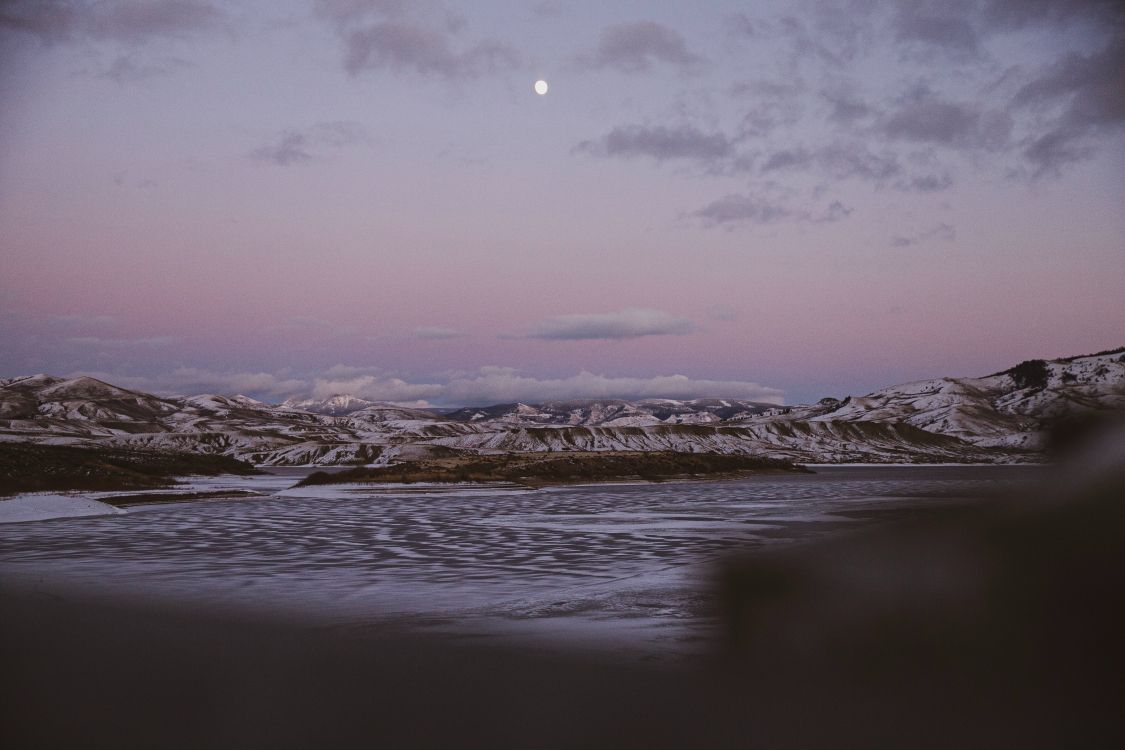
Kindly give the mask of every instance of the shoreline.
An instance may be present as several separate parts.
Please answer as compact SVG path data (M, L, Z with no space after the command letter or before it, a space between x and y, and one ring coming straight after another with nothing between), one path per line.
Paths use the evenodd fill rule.
M647 478L635 475L611 478L527 480L523 481L504 480L400 481L356 481L301 485L299 476L286 477L287 472L265 472L256 476L294 480L286 486L262 487L236 486L220 489L205 488L192 483L192 479L212 480L218 478L189 475L175 477L175 484L164 488L110 491L77 489L18 493L0 498L0 524L92 516L87 514L77 515L70 510L94 503L108 511L97 515L119 514L166 505L215 502L263 500L273 498L320 497L366 493L381 495L445 495L462 493L563 491L567 489L648 485L689 484L704 482L729 482L760 477L815 475L824 469L867 469L1013 467L1044 468L1052 465L1044 463L997 464L993 463L837 463L833 464L799 464L790 469L758 469L710 474L681 474L655 478ZM16 507L28 504L36 505L49 496L56 507L42 507L30 516L15 512ZM298 472L323 471L325 467L313 466L283 467ZM251 476L228 474L230 480L253 480ZM20 515L9 520L5 515Z
M436 481L376 481L328 482L304 485L298 484L282 492L303 489L343 487L364 487L394 490L408 489L441 491L447 489L501 489L534 490L562 487L583 487L688 483L704 481L732 481L759 476L804 475L816 472L777 469L779 470L749 470L745 472L708 475L674 475L653 479L632 475L615 479L567 480L562 479L547 481L459 480L446 482Z

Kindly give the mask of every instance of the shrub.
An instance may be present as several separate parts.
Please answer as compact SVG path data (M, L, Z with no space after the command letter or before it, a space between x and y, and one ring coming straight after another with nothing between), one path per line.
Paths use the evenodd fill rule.
M1011 377L1018 388L1044 388L1048 381L1049 372L1045 361L1040 359L1024 361L1004 372Z

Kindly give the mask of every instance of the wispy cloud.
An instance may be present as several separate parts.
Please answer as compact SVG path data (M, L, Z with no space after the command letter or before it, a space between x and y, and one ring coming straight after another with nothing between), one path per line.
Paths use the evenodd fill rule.
M541 378L525 375L513 368L491 366L482 368L475 374L455 378L445 383L413 383L397 378L381 377L375 374L361 375L348 378L318 378L313 384L312 395L319 398L349 393L373 400L400 402L427 401L433 403L457 405L481 405L519 401L528 402L577 399L695 398L714 397L740 398L775 403L783 403L784 392L749 381L730 381L695 379L682 375L665 375L650 377L611 377L584 371L572 376L556 378Z
M710 225L728 224L735 222L748 222L765 224L789 217L793 213L789 208L752 196L731 194L713 201L693 213Z
M914 87L901 98L895 107L886 113L879 127L880 133L893 140L904 140L967 149L999 150L1007 147L1013 124L1012 118L1006 112L976 104L951 101L940 96L926 84Z
M313 316L291 316L262 329L263 333L270 334L295 335L299 337L308 337L321 338L354 336L361 333L362 329L356 325L336 323Z
M602 156L615 157L650 157L659 161L673 159L715 160L731 156L734 151L734 143L721 133L705 132L691 126L668 127L656 126L629 125L614 128L602 138L580 142L575 150Z
M94 74L121 84L134 82L171 75L178 71L192 67L191 63L183 59L175 57L161 57L149 60L141 59L137 54L121 54L114 58L112 62L102 70Z
M471 78L521 67L524 57L511 45L497 39L484 39L474 42L464 41L462 20L419 4L379 0L320 0L316 6L318 15L334 26L343 46L343 66L350 75L357 75L365 71L381 69L454 79Z
M696 326L691 320L659 310L636 308L616 312L585 314L576 314L557 316L541 322L523 334L510 334L506 337L550 340L620 340L659 335L683 335L696 331Z
M275 402L291 397L327 398L334 395L349 394L375 401L412 404L426 403L455 406L579 399L702 398L735 398L783 404L784 391L751 381L699 379L677 374L636 377L617 377L583 371L573 375L557 377L537 377L509 367L490 366L440 379L410 380L371 368L337 365L319 374L300 377L284 372L225 372L193 367L184 367L151 377L123 376L105 372L80 371L69 375L89 375L114 384L163 395L244 394Z
M718 199L695 211L692 215L702 220L708 226L732 225L740 223L768 224L783 220L817 223L825 223L842 220L852 214L854 210L839 201L833 201L821 210L813 210L802 208L794 208L760 197L749 195L731 194Z
M950 189L967 172L1020 180L1056 177L1071 166L1094 157L1125 134L1125 5L1107 0L963 0L942 6L915 0L817 0L801 4L801 13L756 15L750 10L728 17L727 48L734 54L770 52L782 73L772 75L759 65L750 76L727 87L725 104L672 108L663 122L623 123L576 143L573 152L611 159L646 159L695 167L675 174L747 181L744 189L721 194L693 214L710 226L837 220L848 215L844 195L856 188L930 194ZM632 71L695 62L684 41L652 28L626 24L608 29L585 64ZM1036 70L1010 39L1020 31L1043 46L1041 59L1051 61ZM785 202L761 197L783 179L789 188ZM884 76L869 75L869 65L897 65Z
M253 149L247 156L254 161L269 163L279 166L287 166L312 160L331 149L337 150L350 146L370 143L370 138L366 129L362 124L353 122L326 122L317 124L302 130L287 130L280 133L274 142Z
M218 27L226 15L215 3L204 0L104 0L100 2L77 2L73 0L9 0L0 5L0 28L32 34L48 44L83 38L107 40L132 44L142 43L157 38L180 37Z
M896 40L900 43L903 57L917 56L928 60L928 54L935 51L956 57L975 57L980 54L979 36L972 23L953 7L904 4L896 10L892 23Z
M413 330L413 336L420 339L439 340L448 340L462 337L464 334L456 329L445 327L431 326L433 327L418 327Z
M99 327L111 325L116 322L116 316L106 315L62 314L52 314L47 316L48 322L69 326L97 326Z
M1088 55L1072 53L1046 67L1033 79L1020 88L1012 101L1016 111L1031 111L1047 118L1046 131L1030 136L1023 145L1023 154L1033 166L1036 175L1059 172L1064 166L1088 158L1093 150L1091 136L1108 132L1121 133L1125 128L1125 35L1107 44L1103 49Z
M646 72L659 63L685 70L695 70L704 60L689 50L685 40L677 31L649 20L609 26L602 31L596 49L577 58L580 64L592 68L611 68L630 73Z
M943 222L927 230L911 235L897 235L891 239L891 247L906 247L922 243L931 239L935 239L948 242L953 242L956 238L956 232L953 226Z
M306 380L288 377L280 374L261 372L217 372L201 368L183 367L163 375L147 379L151 387L161 392L188 395L204 393L233 394L255 394L265 397L279 398L308 392L310 383Z
M167 336L162 336L135 338L109 338L89 336L73 337L66 339L66 343L84 346L110 348L147 347L167 346L175 342L175 337Z
M707 309L708 317L714 320L727 322L736 320L738 317L738 311L726 305L713 305Z

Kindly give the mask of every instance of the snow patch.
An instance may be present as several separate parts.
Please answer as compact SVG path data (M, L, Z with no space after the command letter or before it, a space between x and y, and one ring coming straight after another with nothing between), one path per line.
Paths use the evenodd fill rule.
M73 495L38 493L29 493L0 501L0 523L12 523L72 517L84 517L105 515L124 514L123 510L87 497Z

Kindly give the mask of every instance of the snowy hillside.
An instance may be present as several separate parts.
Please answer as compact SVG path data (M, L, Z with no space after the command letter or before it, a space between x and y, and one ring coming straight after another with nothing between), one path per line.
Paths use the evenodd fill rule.
M201 395L186 397L160 397L115 386L90 377L61 378L45 375L0 380L0 440L71 444L95 443L226 455L256 463L273 465L381 463L445 451L499 452L665 450L762 455L811 462L998 462L1041 459L1047 430L1061 419L1086 412L1125 411L1125 349L1096 355L1024 363L1003 372L979 378L938 378L888 387L863 396L791 406L722 399L676 400L665 399L560 401L465 408L443 414L341 395L322 400L289 400L276 407L245 396Z
M931 432L957 437L978 446L1042 450L1046 429L1055 420L1088 412L1125 410L1125 353L1118 352L1039 363L1033 362L984 378L946 378L910 383L883 389L860 398L851 398L837 409L809 418L814 421L900 422Z
M554 401L531 405L519 403L456 410L445 415L448 419L471 422L490 421L523 426L548 425L590 426L638 426L664 424L699 424L718 423L729 419L760 414L775 405L771 404L738 400L699 399L694 400L647 399L638 401L612 400L588 400Z

